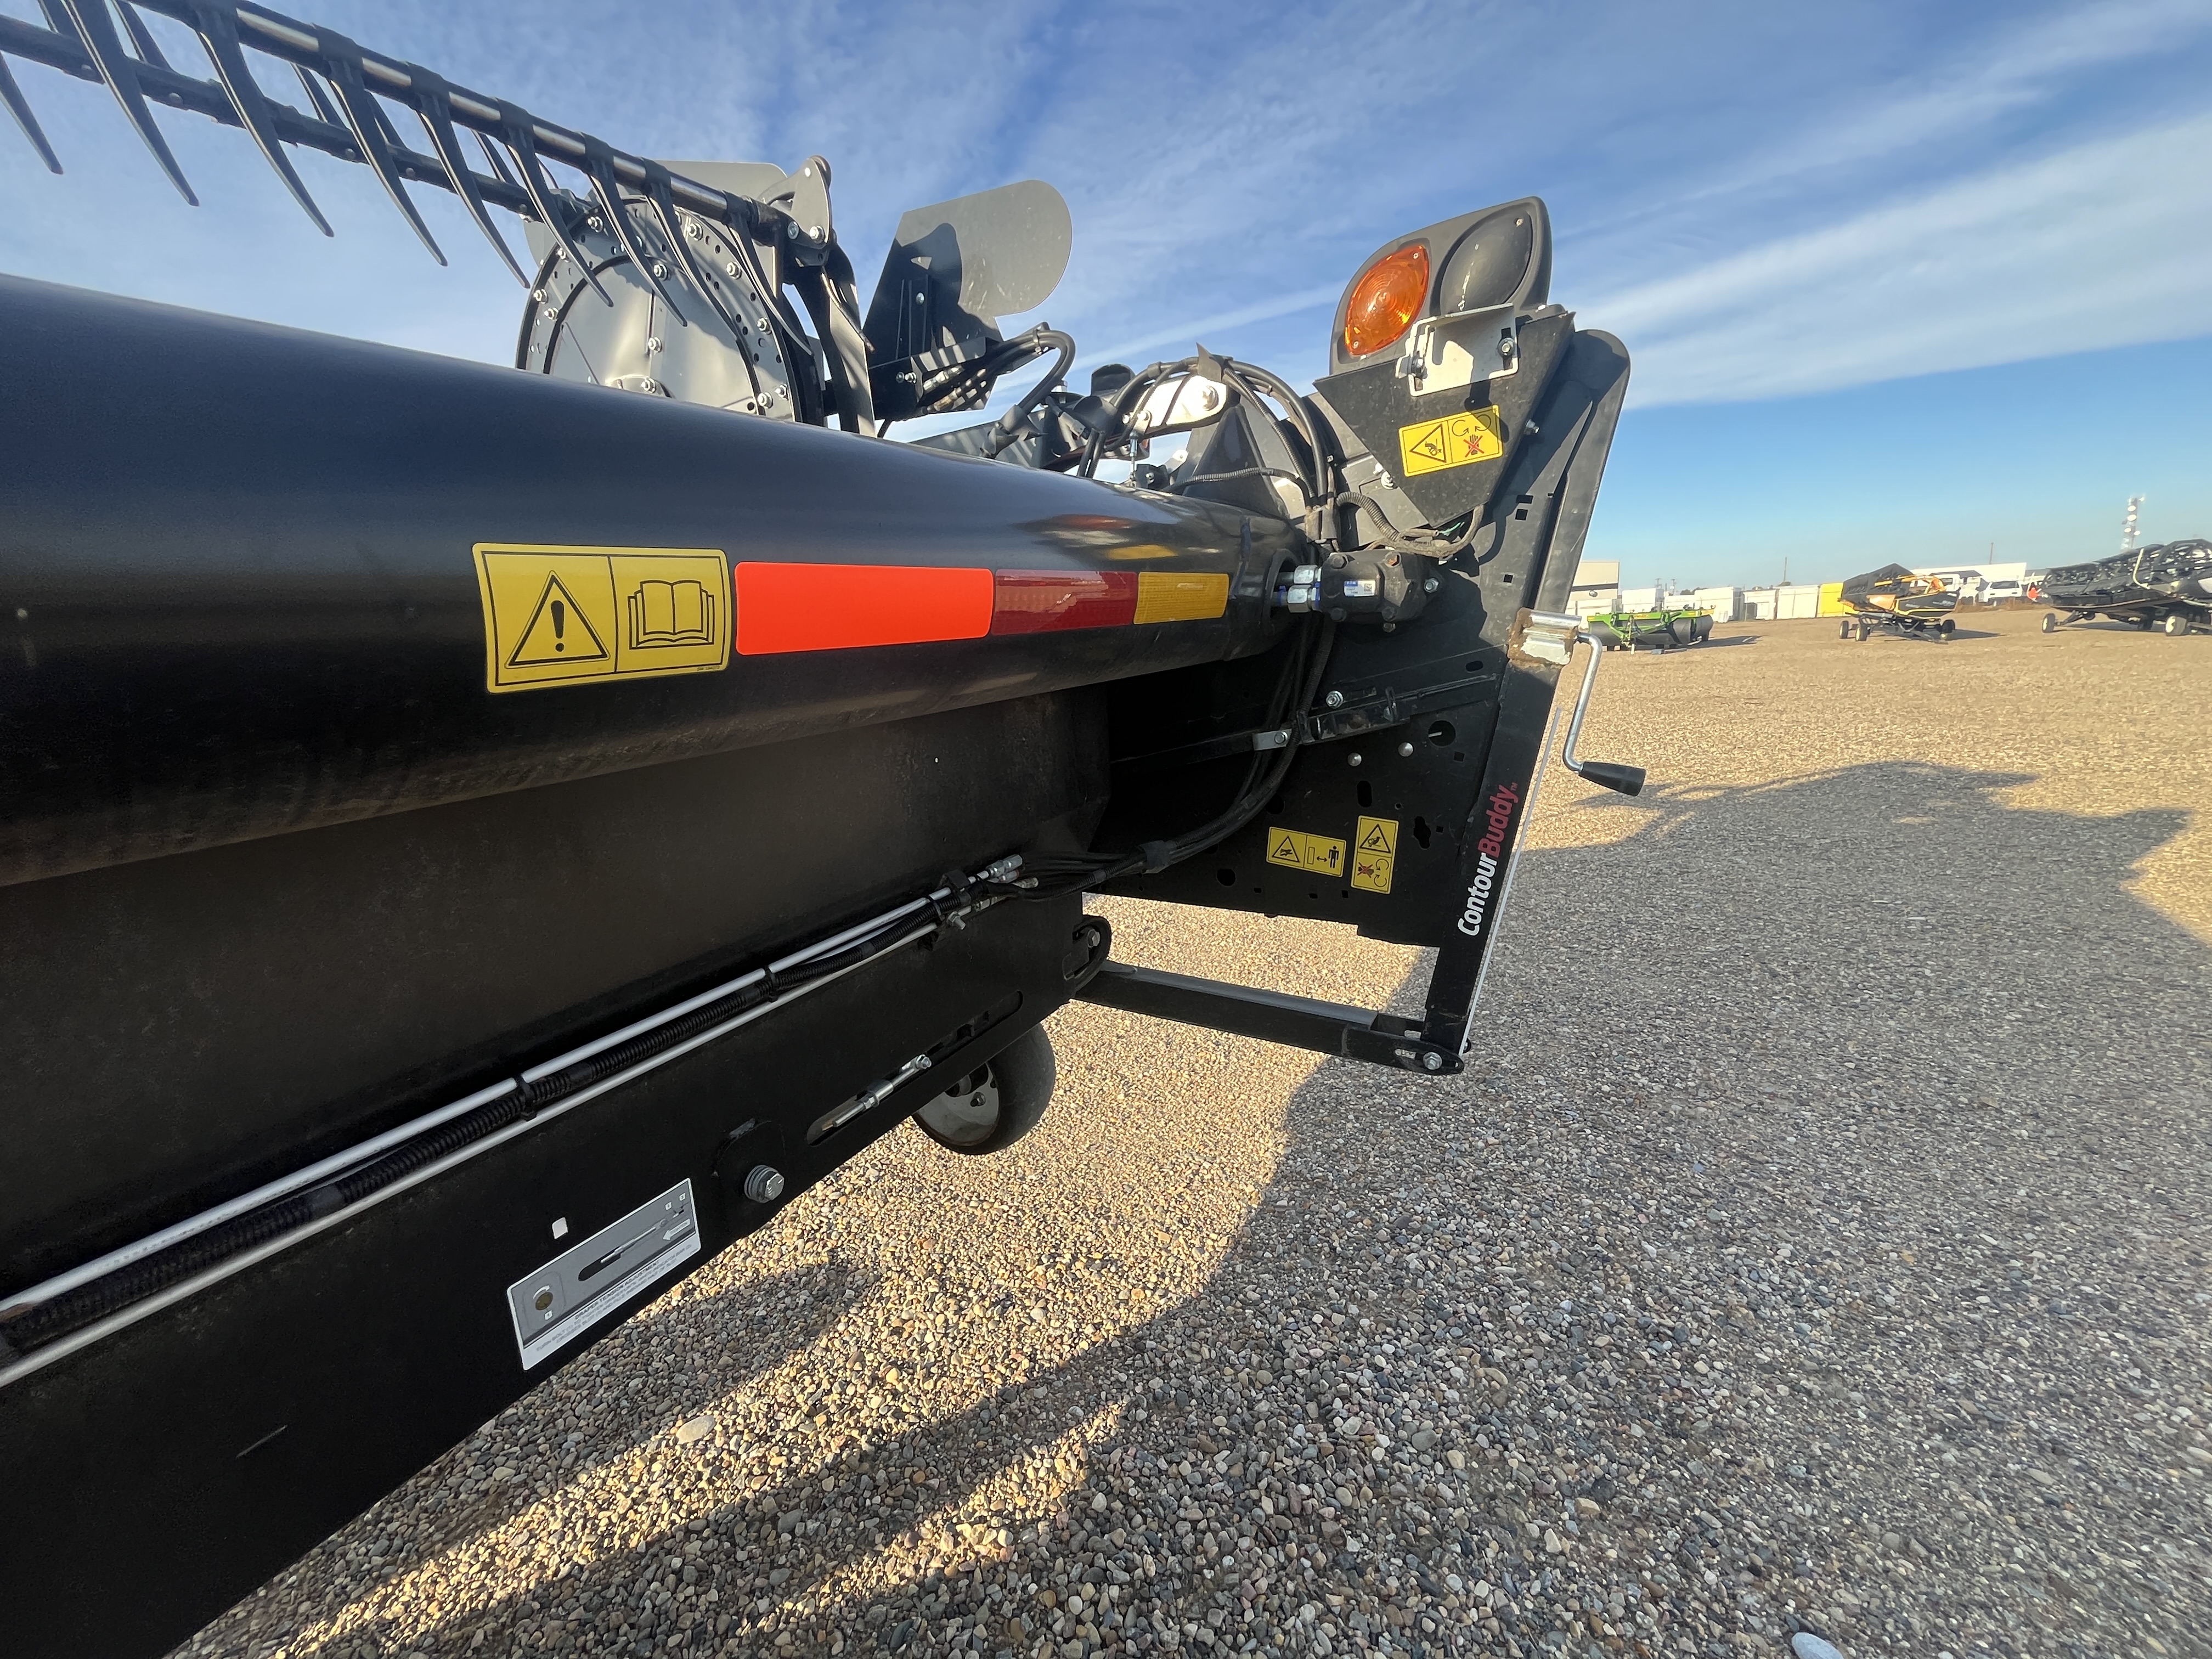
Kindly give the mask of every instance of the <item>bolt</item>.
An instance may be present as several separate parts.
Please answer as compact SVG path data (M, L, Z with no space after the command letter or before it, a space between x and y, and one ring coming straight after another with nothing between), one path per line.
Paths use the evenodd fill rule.
M823 240L825 234L823 227L817 225L813 225L807 228L807 235L811 240Z
M726 262L725 268L725 275L734 278L738 275L738 268L735 261Z
M1413 745L1410 741L1400 743L1397 747L1397 752L1401 757L1409 757L1413 752Z
M668 275L668 270L665 264L655 262L651 267L653 275L658 279L665 279Z
M787 224L787 232L789 240L797 240L801 234L799 228L794 221Z
M1441 1054L1433 1051L1422 1054L1421 1061L1424 1069L1432 1073L1440 1071L1443 1064L1443 1060Z
M1432 576L1425 580L1423 588L1424 593L1433 594L1438 591L1441 584L1439 579Z
M1352 767L1358 767L1363 764L1363 756L1356 751L1350 754L1348 757L1348 764Z
M1537 435L1541 429L1534 420L1531 419L1525 422L1524 430L1528 435Z
M587 220L587 228L591 231L596 233L602 232L605 227L602 219L597 216L593 216Z
M547 297L546 290L542 288L532 289L532 296L534 300L541 303L544 301Z
M757 1203L773 1202L783 1194L786 1186L785 1176L775 1168L764 1164L754 1167L746 1176L742 1187L745 1199Z
M1344 696L1340 690L1331 690L1324 699L1327 708L1334 708L1342 707L1345 701Z
M657 352L662 349L662 342L659 337L648 337L646 344L646 349L649 353Z

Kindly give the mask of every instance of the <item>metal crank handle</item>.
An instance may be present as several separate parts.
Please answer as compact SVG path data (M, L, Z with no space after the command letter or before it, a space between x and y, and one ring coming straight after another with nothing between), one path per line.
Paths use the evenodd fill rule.
M1566 768L1589 781L1632 798L1641 793L1648 775L1643 768L1621 763L1581 760L1577 754L1578 741L1603 653L1602 644L1590 633L1577 629L1576 636L1589 648L1589 659L1571 715L1561 758Z

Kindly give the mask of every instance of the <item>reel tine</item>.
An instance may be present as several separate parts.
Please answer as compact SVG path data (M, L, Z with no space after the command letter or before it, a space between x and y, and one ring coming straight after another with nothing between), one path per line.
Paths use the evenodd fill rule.
M330 101L315 76L303 65L295 64L295 74L312 106L317 118L330 125L349 131L343 117Z
M615 235L638 272L682 325L689 326L681 312L654 273L646 252L633 236L628 214L624 210L619 183L612 168L612 149L605 142L588 134L580 134L586 153L585 169L600 207Z
M158 42L149 31L131 0L117 0L117 7L137 57L150 65L168 70L171 67Z
M405 66L413 88L411 101L456 191L477 225L523 286L528 289L532 280L519 264L490 216L467 162L451 118L449 84L435 73L411 64Z
M471 129L489 167L491 175L501 184L515 188L521 187L508 167L500 148L486 134Z
M574 263L586 283L611 307L614 302L571 239L563 215L552 202L553 185L544 172L532 131L533 118L527 111L503 100L492 100L499 112L502 138L517 164L522 185L538 216L555 240L563 254Z
M684 238L672 198L670 172L660 163L648 160L643 162L646 177L645 193L660 231L671 246L688 283L734 328L738 319L718 300L715 289L706 278L695 260Z
M124 49L106 7L107 0L62 0L76 35L159 165L189 205L200 205L154 118L141 90L133 59Z
M325 76L332 86L363 155L397 207L439 265L448 263L410 198L394 165L389 128L374 94L368 90L362 74L361 49L348 37L318 28L317 49Z
M7 64L5 56L0 56L0 102L3 102L52 173L61 174L63 168Z
M335 234L292 166L283 143L273 128L265 96L252 78L240 43L234 9L224 0L191 0L192 25L212 59L221 82L241 122L292 195L325 237ZM82 0L70 0L74 7Z

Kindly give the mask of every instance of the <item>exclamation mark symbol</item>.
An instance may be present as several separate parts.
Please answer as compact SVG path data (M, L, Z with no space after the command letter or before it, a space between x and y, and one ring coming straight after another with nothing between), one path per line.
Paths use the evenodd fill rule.
M566 612L566 607L562 601L555 599L550 604L550 615L556 641L555 650L558 653L565 651L564 635Z

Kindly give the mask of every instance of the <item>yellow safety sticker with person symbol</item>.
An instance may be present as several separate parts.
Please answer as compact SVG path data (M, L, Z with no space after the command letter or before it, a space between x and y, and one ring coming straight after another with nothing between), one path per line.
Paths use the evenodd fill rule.
M726 557L720 550L478 544L473 550L484 619L488 689L495 694L550 685L721 670L729 661L733 594Z
M1267 862L1298 869L1334 879L1341 878L1346 869L1346 842L1342 840L1273 826L1267 832Z
M1358 817L1352 845L1351 884L1353 888L1387 894L1391 889L1399 833L1399 821L1364 816Z
M1475 410L1460 411L1441 418L1415 422L1401 428L1401 477L1413 477L1499 458L1504 451L1500 410L1494 405Z

